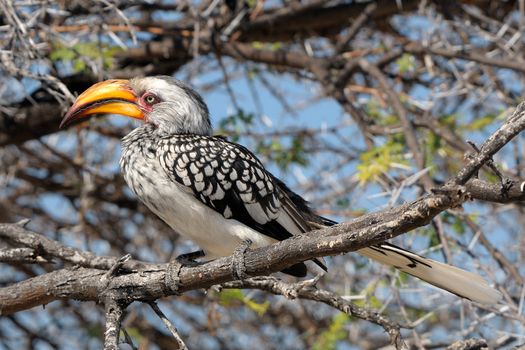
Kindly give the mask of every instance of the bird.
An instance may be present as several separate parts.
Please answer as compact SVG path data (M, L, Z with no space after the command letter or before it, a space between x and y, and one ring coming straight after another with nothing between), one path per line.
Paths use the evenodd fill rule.
M310 208L309 203L266 169L260 160L248 149L221 136L214 136L208 108L202 97L188 85L170 76L151 76L128 79L112 79L97 83L78 96L63 118L60 128L80 122L93 115L106 114L117 114L141 120L142 124L123 137L120 167L126 183L141 201L176 232L197 244L203 250L183 255L187 257L211 259L232 255L241 244L248 242L252 248L263 247L319 227L336 225L336 222L318 215ZM385 242L357 250L361 255L404 272L461 297L483 304L496 304L501 298L500 292L490 286L481 276L453 266L424 257L389 243ZM299 263L282 270L287 274L298 277L305 277L310 269L303 263ZM326 264L322 258L312 260L316 265L326 271Z

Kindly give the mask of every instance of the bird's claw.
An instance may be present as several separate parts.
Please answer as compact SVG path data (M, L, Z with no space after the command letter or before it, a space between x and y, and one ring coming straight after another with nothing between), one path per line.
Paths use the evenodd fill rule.
M179 255L175 259L179 264L189 266L196 266L200 264L199 262L195 261L195 259L201 258L205 256L205 252L202 250L198 250L200 251L196 251Z
M502 179L501 183L501 187L500 191L503 197L506 198L509 196L509 192L511 188L512 188L514 184L512 180L508 178L504 178L506 179Z
M191 267L196 266L202 264L194 260L205 256L205 252L203 250L199 250L193 252L182 254L178 256L173 260L170 261L166 272L165 281L165 285L168 291L174 294L179 294L178 290L180 282L179 274L183 266L187 266Z

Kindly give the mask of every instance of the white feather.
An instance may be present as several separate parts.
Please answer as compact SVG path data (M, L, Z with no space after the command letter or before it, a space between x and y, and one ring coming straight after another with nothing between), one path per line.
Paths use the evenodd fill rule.
M366 248L356 251L360 254L383 264L393 267L425 281L433 285L462 297L484 304L495 304L500 300L502 296L500 292L489 286L487 282L480 276L447 264L425 258L405 250L389 244L385 244L371 248Z

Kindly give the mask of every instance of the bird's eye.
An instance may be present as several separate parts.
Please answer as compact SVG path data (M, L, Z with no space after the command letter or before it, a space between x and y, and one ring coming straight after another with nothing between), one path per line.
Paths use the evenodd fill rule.
M159 98L156 96L152 94L147 94L143 96L143 99L145 103L151 106L159 102Z

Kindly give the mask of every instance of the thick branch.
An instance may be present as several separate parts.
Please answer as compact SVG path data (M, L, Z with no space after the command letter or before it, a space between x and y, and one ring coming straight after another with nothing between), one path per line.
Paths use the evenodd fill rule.
M519 180L509 180L508 186L508 190L502 188L502 183L491 183L478 179L472 179L465 184L467 191L473 199L476 199L489 202L500 203L512 203L525 201L525 181Z
M63 298L97 301L106 290L114 290L124 301L145 300L149 301L177 293L207 287L236 279L233 271L234 258L231 256L218 259L196 267L182 267L175 277L167 275L170 264L147 265L148 267L132 273L114 277L107 285L101 278L105 272L101 270L81 268L64 269L26 280L10 286L0 289L0 314L9 314ZM427 224L436 215L446 209L460 205L466 198L461 190L453 190L446 194L434 194L405 205L393 209L364 216L354 221L296 236L273 245L253 250L248 250L245 255L246 274L253 276L270 274L281 270L296 263L317 257L339 254L357 250L375 243L378 243L413 229ZM179 280L180 286L166 286L166 280ZM10 225L0 225L0 231Z
M25 221L19 224L0 224L0 238L12 244L20 245L28 248L32 248L42 256L59 258L63 261L79 266L105 270L110 268L115 265L118 259L113 257L104 257L98 256L90 252L87 252L63 245L58 242L24 228ZM129 260L125 265L129 270L147 267L149 264L133 260Z

